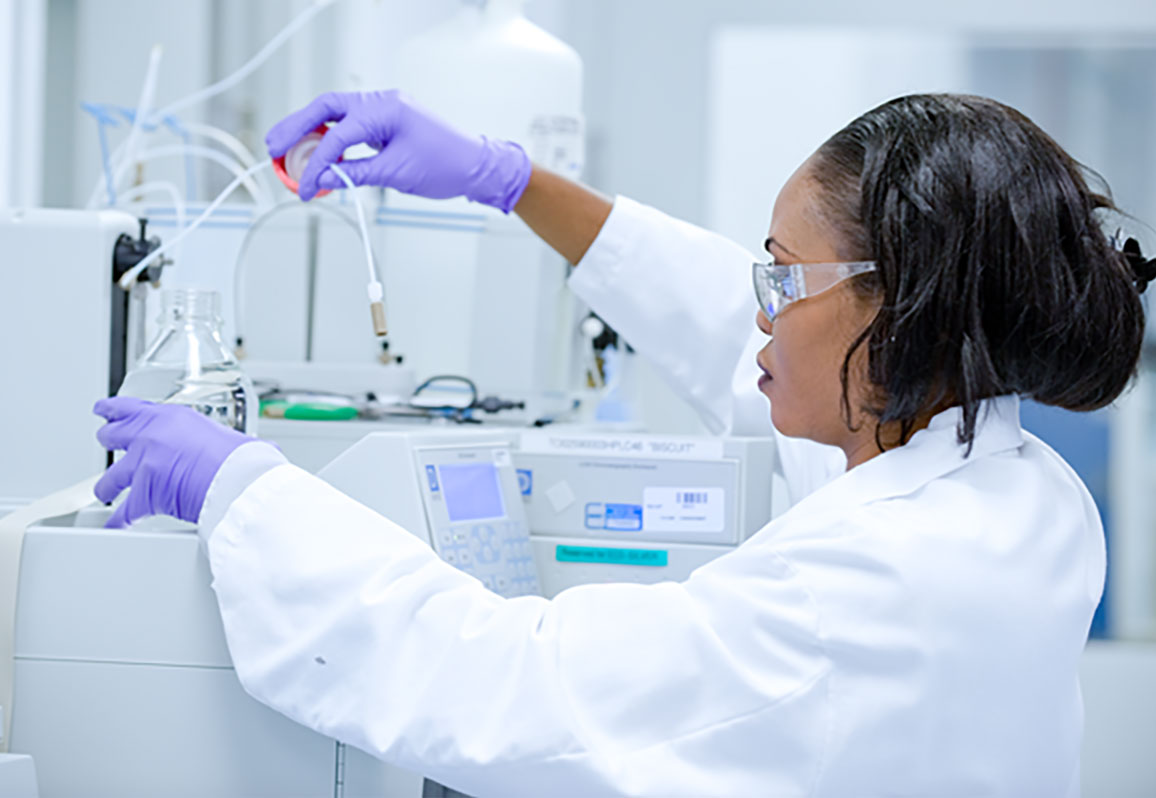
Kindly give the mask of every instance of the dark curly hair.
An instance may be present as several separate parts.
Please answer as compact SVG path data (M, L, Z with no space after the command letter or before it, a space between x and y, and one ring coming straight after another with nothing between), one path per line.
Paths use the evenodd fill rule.
M990 99L968 95L935 94L900 97L861 115L825 142L810 160L811 177L818 183L821 211L832 226L845 260L876 260L878 270L854 279L856 290L881 302L877 317L850 347L842 365L843 415L852 424L847 377L853 353L867 345L867 376L873 389L864 409L882 423L897 422L905 442L920 415L950 404L963 407L957 438L971 450L981 399L1012 393L1071 410L1088 411L1108 405L1124 390L1137 369L1144 329L1144 314L1133 270L1104 234L1101 213L1116 208L1108 194L1091 191L1081 166L1021 112Z

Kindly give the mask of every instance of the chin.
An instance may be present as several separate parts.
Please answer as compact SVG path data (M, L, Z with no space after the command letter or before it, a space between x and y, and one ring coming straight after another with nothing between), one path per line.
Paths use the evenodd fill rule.
M796 433L791 431L792 426L790 414L783 411L772 401L770 411L771 423L778 432L789 437L797 437Z
M770 410L771 423L778 432L788 437L799 438L809 438L808 432L809 428L808 419L805 413L801 415L796 412L792 412L792 408L781 397L776 400L772 400Z

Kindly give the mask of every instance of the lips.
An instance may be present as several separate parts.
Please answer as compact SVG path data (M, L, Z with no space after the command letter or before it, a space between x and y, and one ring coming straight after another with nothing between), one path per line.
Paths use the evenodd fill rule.
M760 365L762 372L758 378L757 385L758 389L765 392L768 387L773 381L772 375L764 368Z
M759 378L765 377L769 380L774 378L769 368L763 364L762 360L756 357L756 363L763 375Z
M773 380L773 376L767 367L763 365L761 359L756 359L756 362L761 372L762 372L758 378L757 386L760 391L764 391Z

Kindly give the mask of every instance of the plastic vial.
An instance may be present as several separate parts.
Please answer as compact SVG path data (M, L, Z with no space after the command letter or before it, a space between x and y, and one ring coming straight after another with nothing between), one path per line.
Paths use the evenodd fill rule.
M299 190L299 182L311 157L320 144L329 127L323 124L307 134L290 148L283 156L273 159L273 169L276 175L289 190L296 194ZM329 189L321 189L315 196L319 198L330 193ZM339 162L344 159L339 157Z
M258 406L252 382L241 370L238 362L223 341L219 294L213 290L181 289L162 292L161 330L126 377L117 395L136 397L158 402L186 405L222 424L249 435L255 434Z
M317 131L312 131L290 148L285 157L285 167L287 173L295 182L299 182L311 157L321 142L323 134Z

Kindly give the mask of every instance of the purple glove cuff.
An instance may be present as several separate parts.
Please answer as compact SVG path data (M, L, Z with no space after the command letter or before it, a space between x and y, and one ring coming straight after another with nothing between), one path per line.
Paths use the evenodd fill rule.
M121 527L143 517L164 513L194 523L199 516L209 488L217 472L233 450L254 440L221 425L185 406L153 403L130 397L116 397L97 401L94 411L108 421L97 433L98 441L109 450L124 450L126 454L110 467L94 487L94 493L102 502L110 502L126 489L130 491L125 500L114 512L107 525Z
M524 192L532 174L532 162L520 145L513 142L491 139L482 135L482 157L477 167L470 176L469 187L464 195L470 200L494 207L508 214L514 208Z
M176 491L176 517L196 523L200 515L208 492L221 466L236 449L247 444L257 442L257 439L250 439L239 442L231 438L222 438L196 452L188 468L184 470L181 488Z

